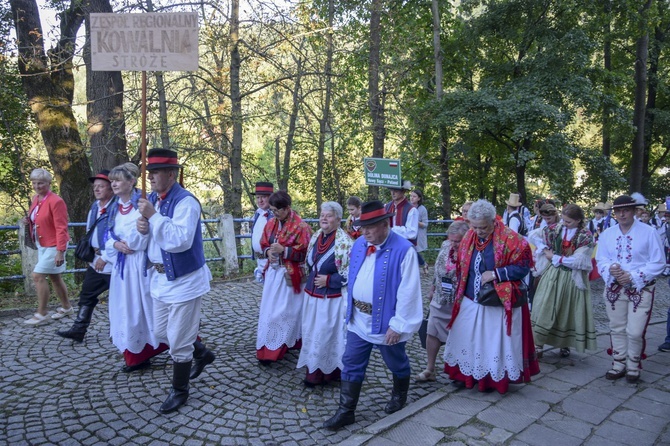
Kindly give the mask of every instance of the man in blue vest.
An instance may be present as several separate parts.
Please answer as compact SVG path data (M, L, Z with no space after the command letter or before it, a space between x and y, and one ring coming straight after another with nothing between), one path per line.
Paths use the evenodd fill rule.
M355 412L372 348L378 348L387 366L393 374L393 388L390 400L384 409L386 413L391 414L401 409L406 402L411 373L409 360L405 350L406 343L419 328L423 319L420 277L416 252L411 243L391 230L389 221L393 214L386 211L382 201L373 201L363 204L360 217L353 225L361 227L361 235L353 245L350 256L347 315L346 320L348 332L345 352L342 359L340 405L335 415L324 423L323 428L335 430L355 422Z
M144 218L137 219L137 231L150 236L147 252L151 294L154 300L154 328L157 339L168 344L170 354L174 362L171 392L160 408L161 414L175 411L186 402L189 392L189 379L198 376L206 365L214 361L215 355L197 340L201 311L201 297L210 290L211 273L205 262L200 219L201 207L197 199L177 183L180 167L175 151L164 149L151 149L147 156L147 171L153 193L146 199L139 199L138 208Z
M107 231L107 209L116 204L116 197L113 193L108 175L110 170L101 170L98 174L89 178L96 200L91 206L88 214L86 230L89 231L93 224L97 221L91 237L91 244L95 250L95 257L86 270L79 298L77 318L70 329L57 331L57 335L82 343L90 323L94 309L99 301L98 296L108 290L110 285L110 275L113 267L110 259L103 258L104 252L104 237Z
M406 192L414 188L409 181L405 180L400 187L388 187L391 193L392 201L386 204L385 208L387 212L394 214L394 217L390 219L390 223L392 231L397 233L402 237L408 240L414 245L416 244L419 226L419 214L417 209L406 198Z
M256 259L257 265L254 271L254 275L258 283L263 283L263 273L267 260L260 243L265 225L273 215L270 209L269 197L274 191L273 183L267 182L257 182L255 185L255 190L254 194L256 199L257 209L254 215L251 229L252 237L252 259Z

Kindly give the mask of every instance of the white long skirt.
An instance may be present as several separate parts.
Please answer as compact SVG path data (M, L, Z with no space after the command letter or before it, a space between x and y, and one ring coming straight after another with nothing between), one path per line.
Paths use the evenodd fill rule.
M520 378L523 370L522 328L522 308L513 308L511 336L506 335L506 325L504 307L492 307L480 305L467 298L463 298L460 309L450 331L445 348L444 357L445 363L453 367L458 366L462 374L478 380L483 379L489 372L494 381L500 381L504 378L506 373L510 380L514 381Z
M277 269L269 267L265 274L264 284L259 314L256 349L260 350L263 346L270 350L276 350L285 345L291 348L301 337L302 296L302 287L300 293L294 293L292 287L287 284L284 277L286 270L283 266Z
M147 344L155 348L161 344L154 335L153 324L153 301L149 289L149 278L144 276L144 251L140 251L125 256L124 275L123 280L118 265L114 265L111 276L109 295L109 311L110 333L113 344L122 352L126 350L132 353L141 353Z
M343 296L336 298L316 298L304 292L302 311L302 347L296 368L307 367L309 373L314 373L318 368L325 374L331 374L336 368L343 369L342 357L345 349L346 329L344 321L346 316L346 290L343 290Z

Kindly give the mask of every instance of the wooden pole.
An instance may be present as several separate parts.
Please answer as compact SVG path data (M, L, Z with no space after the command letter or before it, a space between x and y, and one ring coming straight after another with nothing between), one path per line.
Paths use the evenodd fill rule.
M147 89L147 76L146 71L142 71L142 77L141 81L142 85L141 100L141 173L142 182L141 180L141 196L146 199L146 169L147 159L146 161L147 149L146 131L147 123L147 107L146 103Z

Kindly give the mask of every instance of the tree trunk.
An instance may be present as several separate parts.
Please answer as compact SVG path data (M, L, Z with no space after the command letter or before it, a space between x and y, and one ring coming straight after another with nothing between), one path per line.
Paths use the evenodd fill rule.
M284 177L281 170L280 155L280 140L278 136L275 141L275 169L276 177L278 182L277 187L278 190L282 190L287 191L287 184L284 183Z
M335 11L334 0L328 0L328 23L329 29L326 36L327 42L327 55L325 69L325 76L326 88L322 119L320 126L320 146L322 138L325 152L325 145L326 135L330 138L331 161L331 166L337 166L337 158L335 149L334 138L330 117L332 92L332 64L334 52L333 35L334 32L333 27ZM340 174L337 168L332 169L333 174L334 186L338 202L344 204L345 198L342 193L340 181Z
M520 202L527 206L527 193L525 183L525 176L526 162L519 162L518 157L517 157L516 161L515 174L516 172L517 191L520 197ZM531 148L531 140L525 138L519 151L530 152Z
M449 155L446 132L446 128L441 125L438 129L438 144L440 156L440 189L442 197L442 206L445 219L451 219L451 215L452 211L451 207L450 186ZM435 65L436 98L438 102L441 101L443 94L443 75L441 41L441 29L439 3L438 0L432 0L431 4L433 28L434 61Z
M650 154L654 131L656 102L658 94L659 79L658 75L659 71L659 63L661 52L665 42L665 33L657 26L654 33L654 38L650 45L648 69L648 88L645 113L645 121L644 144L643 161L642 182L641 191L645 196L649 194L649 183L650 177L654 172L650 171Z
M606 73L606 76L603 88L605 97L610 95L612 90L612 86L608 76L612 69L612 48L611 25L608 19L605 25L603 40L604 40L603 47L604 68ZM606 160L610 160L611 148L611 107L606 100L603 105L602 124L602 155ZM609 189L608 182L602 181L600 197L600 201L604 203L608 201ZM611 4L609 0L606 0L604 5L605 13L605 17L609 17L611 10Z
M373 141L373 151L372 156L378 158L383 158L384 154L385 127L384 116L384 108L382 94L379 87L380 71L381 23L382 0L372 0L371 7L370 30L370 47L368 73L368 89L370 105L370 112L372 121ZM378 186L369 186L368 193L370 199L378 199L379 194L379 190Z
M647 24L647 12L651 6L652 0L648 0L641 11L639 25L640 35L636 42L635 83L635 102L633 120L633 124L636 130L632 146L631 168L630 177L629 192L640 192L642 189L642 183L644 159L645 105L647 89L647 61L648 55L649 35L646 28Z
M283 179L281 183L284 187L284 190L288 192L288 186L290 178L290 159L293 146L296 129L298 114L300 110L301 99L300 88L301 90L302 70L302 66L303 60L299 57L294 58L296 65L296 75L294 81L292 100L292 108L289 120L289 126L285 148L283 164L283 170L282 175Z
M241 161L243 132L242 113L242 99L240 89L240 77L241 59L239 49L239 0L231 0L230 32L231 57L230 66L230 81L232 122L233 132L230 162L232 186L231 194L232 196L225 200L224 208L226 212L231 213L236 216L241 216L242 212L241 206L242 180Z
M323 168L325 156L325 148L328 131L329 133L330 110L330 106L332 90L332 82L331 77L333 53L333 32L334 0L328 0L328 30L326 34L326 61L324 69L325 75L325 94L321 118L319 121L319 134L317 160L316 191L316 210L318 214L323 198ZM337 176L336 171L333 176ZM332 132L330 136L332 141Z
M87 19L85 23L87 37L83 55L86 67L87 117L87 130L90 147L92 171L97 172L102 169L109 169L128 161L125 131L125 121L123 107L123 98L124 86L121 71L93 71L91 65L90 42L90 23ZM90 13L113 13L109 0L89 0L86 17L88 18Z
M91 196L90 187L87 179L91 172L72 109L74 87L73 64L72 58L74 54L76 35L84 19L83 11L76 7L70 7L61 14L60 39L55 48L50 49L48 58L45 50L38 6L36 0L10 0L19 51L18 67L23 79L23 87L44 143L57 181L60 185L60 194L67 204L70 221L84 221L90 204Z

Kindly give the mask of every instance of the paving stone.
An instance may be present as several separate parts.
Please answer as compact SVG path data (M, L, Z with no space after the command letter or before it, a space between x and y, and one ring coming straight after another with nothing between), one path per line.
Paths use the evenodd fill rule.
M595 430L594 434L608 439L612 442L618 444L622 444L634 446L647 445L653 445L658 435L656 433L637 429L610 421L607 421Z
M419 439L426 444L435 444L441 440L445 435L439 431L426 426L426 425L410 421L405 421L394 428L383 434L384 437L400 444L406 445L414 443Z
M592 433L593 429L593 425L589 424L571 416L567 416L556 412L549 412L540 419L541 425L545 426L560 433L568 433L572 436L583 440L589 437Z
M642 430L652 432L659 434L664 430L667 421L670 417L670 411L666 413L661 418L631 410L620 410L612 415L610 418L611 421Z
M514 433L520 432L528 426L532 424L537 418L526 415L522 413L514 412L510 412L501 408L495 407L486 409L477 415L478 419L484 422L504 429Z
M584 403L572 397L567 397L561 404L563 411L573 417L593 424L598 425L610 415L611 410Z
M601 392L589 388L587 389L581 389L573 394L572 398L588 404L594 405L606 409L613 410L622 404L622 400L613 398Z
M574 437L566 433L561 433L540 425L532 425L515 437L515 440L519 440L525 442L530 445L543 446L549 445L556 446L576 446L582 444L582 439Z

